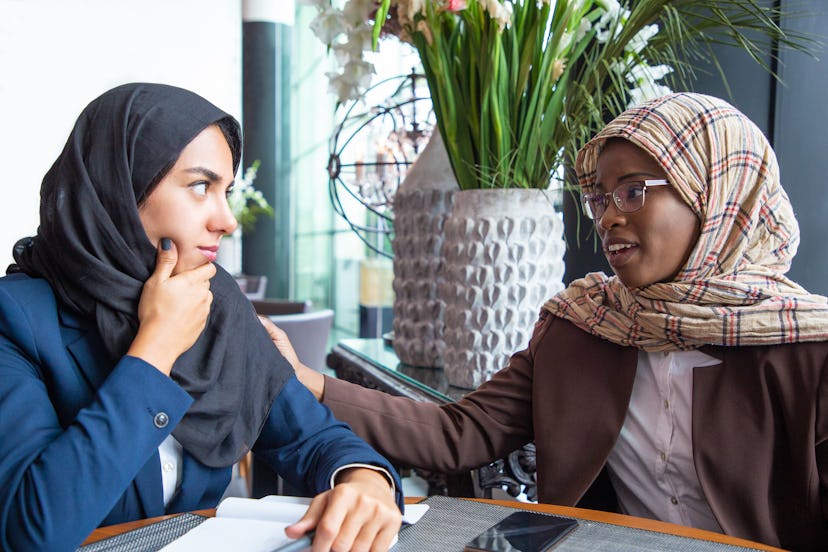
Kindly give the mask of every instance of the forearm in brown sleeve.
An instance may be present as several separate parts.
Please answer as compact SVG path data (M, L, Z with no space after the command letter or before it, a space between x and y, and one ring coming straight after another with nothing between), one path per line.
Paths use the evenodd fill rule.
M477 467L504 456L532 439L531 399L532 395L532 347L513 356L508 367L496 374L494 378L456 403L440 406L391 395L332 378L326 378L323 403L331 408L337 418L349 424L353 430L394 463L447 473L458 472Z

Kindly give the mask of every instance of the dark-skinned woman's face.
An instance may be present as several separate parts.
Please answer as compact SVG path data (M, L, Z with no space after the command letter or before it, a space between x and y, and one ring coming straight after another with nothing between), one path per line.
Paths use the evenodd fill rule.
M700 229L700 221L692 210L682 199L672 185L650 187L646 189L644 206L634 213L623 213L611 200L604 214L594 222L602 242L604 253L616 275L628 288L636 288L659 282L671 282L684 264L698 240ZM668 179L658 162L643 150L626 140L613 139L608 141L598 158L596 169L596 192L610 192L627 182L654 179Z

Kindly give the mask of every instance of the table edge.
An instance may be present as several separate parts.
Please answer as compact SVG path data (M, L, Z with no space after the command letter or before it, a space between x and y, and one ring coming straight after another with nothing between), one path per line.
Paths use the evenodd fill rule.
M461 498L461 499L502 506L517 509L523 509L592 521L691 538L772 552L784 552L783 549L728 535L649 519L602 511L547 504L529 503L507 500L471 498ZM166 515L96 528L83 543L83 546L177 516L182 514L170 514ZM215 514L215 509L205 509L188 513L212 518ZM406 504L417 504L428 497L405 497Z

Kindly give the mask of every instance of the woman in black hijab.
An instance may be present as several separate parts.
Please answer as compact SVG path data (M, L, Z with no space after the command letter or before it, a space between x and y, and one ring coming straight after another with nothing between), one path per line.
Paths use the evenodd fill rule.
M319 494L305 518L289 531L293 538L319 524L314 549L364 547L387 548L400 525L401 495L392 467L334 418L297 382L289 365L274 348L233 278L213 263L221 236L232 232L236 224L225 199L239 164L241 146L238 122L202 98L184 89L154 84L128 84L111 90L92 102L80 116L60 156L42 181L40 225L36 236L18 241L8 276L0 279L0 484L0 550L73 549L96 527L145 517L215 506L230 478L230 467L252 448L293 484Z

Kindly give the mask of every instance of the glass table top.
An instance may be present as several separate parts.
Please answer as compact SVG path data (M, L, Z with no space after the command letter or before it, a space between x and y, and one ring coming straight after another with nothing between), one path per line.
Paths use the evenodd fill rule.
M449 385L442 368L417 367L406 364L400 362L393 348L383 339L373 338L375 339L343 339L337 344L342 348L368 362L374 366L434 397L442 402L451 402L457 400L470 391Z

